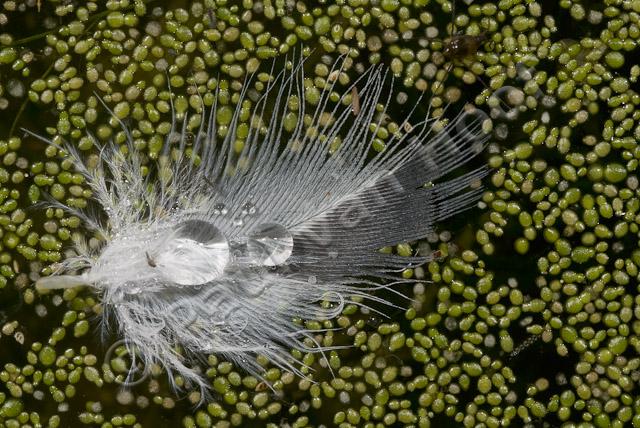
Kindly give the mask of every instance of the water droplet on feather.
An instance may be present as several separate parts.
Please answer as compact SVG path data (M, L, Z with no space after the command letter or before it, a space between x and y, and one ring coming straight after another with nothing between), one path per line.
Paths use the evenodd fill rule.
M201 220L189 220L177 226L176 237L169 241L154 258L154 262L165 278L179 285L197 285L207 283L219 277L228 263L230 256L229 245L226 239L216 226Z
M266 266L276 266L284 264L291 255L293 251L293 236L289 231L279 224L267 223L258 226L250 233L247 245L249 255L256 264L260 264Z

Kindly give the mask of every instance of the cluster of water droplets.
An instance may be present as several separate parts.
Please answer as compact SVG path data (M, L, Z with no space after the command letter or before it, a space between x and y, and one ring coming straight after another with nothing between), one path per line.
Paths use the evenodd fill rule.
M221 216L219 215L225 216L228 214L228 210L224 204L222 203L218 203L214 205L213 210L213 214L216 216Z
M213 217L210 221L202 220L188 220L176 226L174 238L168 241L161 252L149 262L150 266L159 268L165 278L179 285L200 285L213 281L223 275L226 268L232 265L255 267L277 267L285 264L293 252L293 235L283 226L276 223L258 223L250 229L248 233L239 240L229 239L216 224L216 220L231 214L224 204L220 203L213 206ZM232 222L234 226L244 226L246 217L254 215L259 211L253 202L247 202L233 218Z

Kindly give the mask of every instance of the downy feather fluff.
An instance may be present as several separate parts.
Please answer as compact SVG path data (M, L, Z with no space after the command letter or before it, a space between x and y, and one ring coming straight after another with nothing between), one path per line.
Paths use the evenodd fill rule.
M40 278L38 288L59 288L89 285L101 296L105 325L114 325L127 344L138 351L147 368L158 363L166 369L171 379L180 374L187 382L207 389L207 384L193 363L194 358L214 352L259 377L262 369L254 357L258 354L266 355L272 364L301 375L301 363L291 357L291 348L313 353L326 351L296 319L332 319L340 314L346 301L357 295L362 305L375 301L386 303L378 290L398 283L397 271L425 261L425 257L402 257L377 251L382 247L423 238L434 228L434 224L473 205L481 190L469 187L486 173L482 168L450 180L438 182L442 177L470 160L481 150L486 139L479 121L460 114L441 130L432 118L405 128L384 151L372 156L370 147L389 103L389 83L384 68L371 68L353 84L359 93L360 107L356 115L343 99L353 91L348 89L337 104L328 99L336 84L329 82L307 125L303 121L306 108L303 65L300 61L268 83L265 93L255 102L248 135L239 154L235 148L242 110L237 107L223 139L216 124L216 104L208 112L194 138L190 138L185 122L176 123L151 174L144 174L142 165L149 160L134 149L133 138L121 122L128 137L126 156L116 143L98 146L101 160L96 167L88 167L81 156L70 144L63 147L84 177L103 213L80 211L60 204L105 239L98 250L78 241L74 252L52 276ZM293 132L285 132L283 122L292 95L299 99L298 121ZM238 107L247 97L250 80L246 81ZM331 154L328 146L338 138L340 142ZM381 102L385 111L375 110Z

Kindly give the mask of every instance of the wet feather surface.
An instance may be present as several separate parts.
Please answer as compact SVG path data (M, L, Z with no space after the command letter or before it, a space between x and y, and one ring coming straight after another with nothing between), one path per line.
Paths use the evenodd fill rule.
M279 74L256 103L245 143L239 153L233 144L239 131L241 108L237 108L223 138L218 138L215 104L192 140L184 124L174 119L174 128L153 174L143 174L143 160L135 150L129 134L127 156L115 145L100 147L101 163L90 169L76 149L65 147L79 172L83 173L103 214L96 215L63 207L83 219L86 226L104 237L104 245L97 250L78 242L77 255L66 260L57 275L40 279L40 288L65 288L87 283L101 295L106 325L115 325L126 342L138 350L147 367L160 363L171 376L180 375L189 383L206 388L206 381L194 367L195 360L209 353L219 354L258 377L262 370L254 356L264 354L273 364L302 376L301 363L290 356L291 348L311 352L327 351L294 319L332 319L340 314L346 301L357 295L359 304L387 303L376 290L389 289L400 281L396 271L425 261L425 257L405 257L379 252L381 247L424 238L436 223L472 206L481 192L477 184L487 171L483 167L446 181L443 177L465 164L482 151L486 138L479 121L460 113L442 130L440 121L428 118L411 125L380 153L373 155L369 151L389 98L389 81L384 68L374 67L361 76L336 104L329 99L333 86L324 91L311 115L311 124L303 122L305 104L303 62ZM298 122L292 132L285 132L283 122L292 95L299 100ZM356 92L359 110L342 101Z

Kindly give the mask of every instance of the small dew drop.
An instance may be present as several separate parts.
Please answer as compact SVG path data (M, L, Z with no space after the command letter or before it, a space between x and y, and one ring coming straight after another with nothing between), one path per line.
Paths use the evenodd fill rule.
M241 213L244 216L252 215L256 214L257 210L255 206L252 202L248 202L243 205Z
M225 205L221 203L218 203L213 206L213 214L216 215L226 215L227 211L227 209Z

